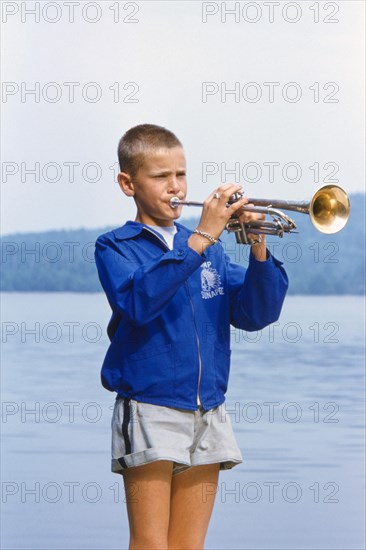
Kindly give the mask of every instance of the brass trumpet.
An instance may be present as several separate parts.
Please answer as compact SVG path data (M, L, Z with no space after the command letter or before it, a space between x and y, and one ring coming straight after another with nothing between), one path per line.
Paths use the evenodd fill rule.
M259 220L243 223L234 215L230 218L226 226L227 232L235 232L236 240L239 244L252 244L259 242L248 237L248 233L258 235L262 234L275 235L282 238L284 234L293 232L296 228L295 222L280 209L308 214L312 223L317 230L323 233L332 234L342 230L348 221L350 210L350 203L347 193L340 187L336 185L326 185L317 190L310 201L293 201L249 198L249 202L255 206L244 206L242 210L272 215L272 221ZM203 206L203 202L183 201L174 196L170 201L170 207L175 208L181 205L194 206ZM237 193L230 197L228 204L232 204L241 198L243 194Z

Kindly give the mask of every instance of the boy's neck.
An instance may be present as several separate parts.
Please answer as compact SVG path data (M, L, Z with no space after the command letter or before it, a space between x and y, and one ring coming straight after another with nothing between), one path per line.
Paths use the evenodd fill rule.
M172 227L175 225L174 224L173 220L163 220L143 219L137 215L135 219L135 222L147 225L161 227Z

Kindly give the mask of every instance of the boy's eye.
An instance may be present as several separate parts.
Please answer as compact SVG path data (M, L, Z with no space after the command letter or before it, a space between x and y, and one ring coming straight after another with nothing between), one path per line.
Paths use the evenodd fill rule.
M153 176L153 179L164 179L169 177L171 175L169 174L158 174ZM178 172L177 177L182 178L186 177L186 173L179 173Z

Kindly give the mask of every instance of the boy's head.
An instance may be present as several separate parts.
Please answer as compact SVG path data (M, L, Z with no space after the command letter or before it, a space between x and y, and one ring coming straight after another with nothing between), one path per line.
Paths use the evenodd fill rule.
M181 143L175 135L170 131L163 127L151 124L141 124L130 129L123 135L118 144L118 156L120 172L127 173L133 179L144 162L145 157L156 152L160 149L169 149L177 147L182 147Z
M171 198L176 196L180 199L184 199L186 194L186 165L184 151L181 143L173 133L162 127L150 124L143 124L130 129L124 135L119 142L118 151L120 170L118 177L118 182L124 194L134 199L137 207L136 221L150 225L168 226L173 224L173 220L177 219L181 212L181 207L173 209L170 202Z

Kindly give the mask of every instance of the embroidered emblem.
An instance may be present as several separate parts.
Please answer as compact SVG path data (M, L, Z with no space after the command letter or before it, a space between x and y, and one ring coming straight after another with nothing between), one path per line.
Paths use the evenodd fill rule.
M220 276L215 268L211 267L211 262L204 262L201 266L202 271L201 272L201 295L203 299L207 299L212 298L218 295L224 295L224 289L221 285L221 280Z

